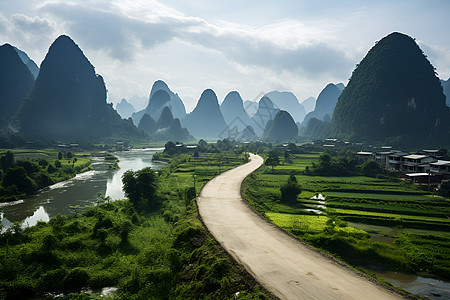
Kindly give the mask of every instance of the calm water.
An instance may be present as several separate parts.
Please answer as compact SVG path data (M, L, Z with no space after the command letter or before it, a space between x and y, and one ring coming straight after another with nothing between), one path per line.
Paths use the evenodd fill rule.
M138 170L149 166L155 169L162 168L164 164L152 162L152 158L153 154L164 149L138 149L134 150L114 153L119 159L119 170L107 170L112 163L106 161L101 158L93 158L92 166L93 170L78 175L74 178L67 181L58 183L43 190L36 195L13 203L6 204L0 204L0 209L3 225L7 226L12 222L22 222L24 226L31 226L36 224L39 220L46 221L59 214L67 214L71 212L70 206L78 205L81 207L95 204L99 193L109 196L114 199L120 199L124 198L121 179L122 174L129 169Z

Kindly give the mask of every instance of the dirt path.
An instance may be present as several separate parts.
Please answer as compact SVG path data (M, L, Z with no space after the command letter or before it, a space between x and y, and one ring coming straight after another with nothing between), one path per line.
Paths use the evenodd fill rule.
M371 282L365 278L310 249L300 242L281 231L261 218L243 202L240 193L240 186L245 177L259 167L263 161L261 157L251 154L249 163L228 171L213 179L205 185L197 200L200 214L204 222L217 241L238 261L265 287L275 295L282 299L398 299L398 296Z

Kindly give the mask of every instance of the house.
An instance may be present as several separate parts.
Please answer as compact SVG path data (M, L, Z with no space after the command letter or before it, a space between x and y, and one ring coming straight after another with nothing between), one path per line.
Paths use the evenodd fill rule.
M450 161L442 160L437 160L437 161L430 163L430 172L433 173L437 173L445 175L450 175Z
M410 154L405 152L399 151L392 151L390 155L389 153L388 160L388 168L398 171L400 171L404 162L404 161L403 157L408 155Z
M438 159L425 155L412 154L410 155L406 155L402 157L403 161L403 163L401 167L401 171L406 173L407 172L411 172L422 173L430 171L430 163L438 161L436 160Z
M361 151L356 153L358 163L360 163L364 162L368 160L372 160L374 156L373 152L372 152Z
M389 155L393 152L389 151L383 151L381 152L375 152L375 161L384 167L387 168L389 163L389 159L388 161Z

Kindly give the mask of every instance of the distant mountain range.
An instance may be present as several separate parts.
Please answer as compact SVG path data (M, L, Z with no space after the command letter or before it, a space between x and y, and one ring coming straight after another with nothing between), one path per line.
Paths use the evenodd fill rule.
M343 90L344 84L340 83L336 85L332 83L330 83L321 91L315 103L315 107L313 111L308 113L305 117L302 123L302 126L306 126L308 122L311 118L315 118L322 121L330 122L332 118L335 107L339 97Z
M302 104L300 104L296 96L291 92L286 92L273 91L264 95L271 100L274 105L274 107L280 110L284 110L288 112L293 118L295 122L302 122L306 115L306 111Z
M135 110L134 106L130 103L124 98L123 98L120 103L117 103L115 107L116 110L122 118L127 119L135 112Z
M182 99L163 81L158 79L152 86L145 109L137 112L131 103L125 99L118 103L115 110L106 101L105 83L78 46L67 36L61 36L51 45L40 69L26 53L8 44L0 46L0 131L13 130L29 140L44 140L93 142L106 139L126 139L186 141L199 138L216 139L220 138L261 139L276 142L316 139L332 136L346 140L397 145L408 145L420 143L430 145L447 145L450 137L450 80L439 80L436 76L433 67L413 39L401 33L392 33L378 42L355 69L347 86L341 83L328 85L321 91L316 100L312 97L305 99L301 104L292 92L273 91L266 94L257 102L243 101L238 91L229 92L220 106L214 90L208 89L203 92L193 111L187 115Z

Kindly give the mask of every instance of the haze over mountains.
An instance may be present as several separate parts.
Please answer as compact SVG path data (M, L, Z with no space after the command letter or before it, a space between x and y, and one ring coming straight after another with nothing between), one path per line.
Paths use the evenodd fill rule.
M348 140L379 143L410 144L416 140L431 143L448 140L450 112L445 103L449 104L450 80L438 80L433 68L413 39L404 34L392 33L378 42L369 52L353 72L347 87L342 83L326 85L317 98L310 97L300 103L295 95L290 92L273 91L266 94L257 102L243 101L238 91L229 92L220 105L215 93L210 88L204 91L192 112L187 114L182 99L162 80L155 81L151 88L146 108L137 112L131 103L125 99L118 103L115 110L106 101L106 88L102 77L95 73L95 69L77 45L67 36L60 36L51 46L39 69L27 54L7 44L0 47L0 126L3 131L14 131L31 140L93 141L106 138L116 138L185 141L202 138L215 139L219 138L262 139L273 141L301 141L333 136Z

